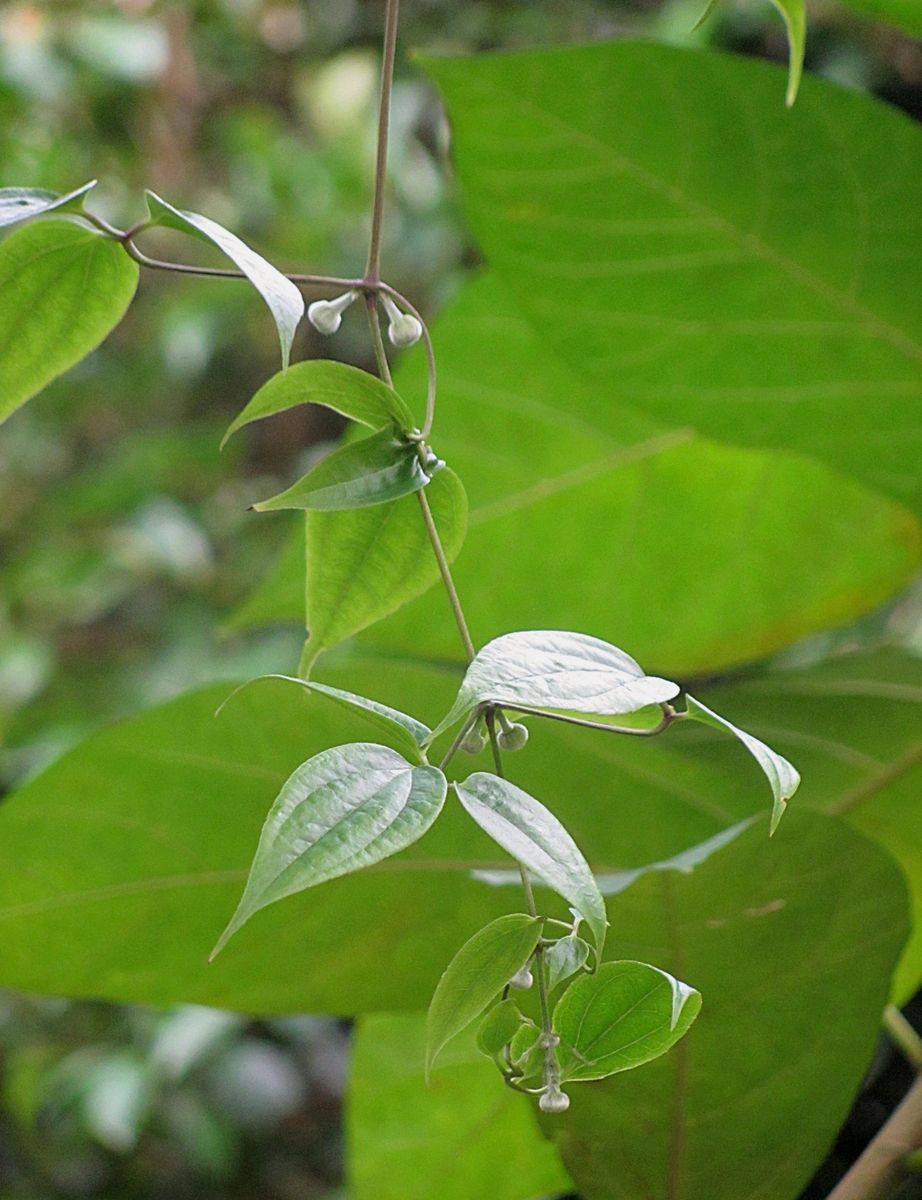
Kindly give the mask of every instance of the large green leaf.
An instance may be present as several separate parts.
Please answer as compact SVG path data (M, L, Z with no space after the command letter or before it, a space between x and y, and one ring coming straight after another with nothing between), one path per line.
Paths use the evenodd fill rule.
M372 507L333 512L313 511L307 519L307 623L310 639L310 663L321 653L374 623L430 588L440 576L438 566L427 536L416 495L411 495ZM425 492L448 559L453 559L463 543L467 524L467 499L456 473L444 468L433 477Z
M146 192L151 224L158 224L191 234L218 247L250 281L263 298L275 321L281 348L283 368L288 366L291 347L297 327L304 313L304 301L299 288L270 263L235 235L210 218L196 213L177 209L151 191Z
M541 1138L534 1124L530 1101L504 1086L495 1067L477 1051L470 1036L461 1035L444 1051L428 1087L423 1083L424 1025L421 1017L407 1014L368 1017L359 1022L353 1050L346 1115L349 1194L355 1200L468 1200L479 1196L495 1200L537 1200L569 1191L571 1185L553 1147Z
M844 4L868 16L891 24L918 38L922 38L922 10L916 0L840 0Z
M441 376L437 429L439 450L464 481L472 501L469 536L453 571L478 643L509 629L576 628L623 646L649 669L671 678L698 674L768 654L807 632L843 623L877 605L908 580L919 564L919 526L907 511L828 469L798 457L716 446L678 424L662 427L616 402L611 383L582 382L515 313L514 305L498 280L484 277L470 285L434 328ZM441 592L434 591L363 636L387 653L404 652L437 660L459 660L458 639ZM280 568L237 617L240 624L303 619L303 548L295 536ZM402 380L408 394L421 384L411 360Z
M824 459L920 509L922 503L918 458L922 362L922 264L916 250L922 235L922 132L906 116L868 96L808 77L791 112L778 104L779 69L753 60L666 46L623 42L428 62L445 96L454 130L457 165L470 222L493 271L504 278L524 314L576 371L598 381L608 394L670 423L690 425L727 442L796 450ZM560 79L579 80L579 87L560 87Z
M296 509L333 512L384 504L412 494L427 486L430 480L415 446L397 437L391 429L385 429L360 440L348 442L325 457L297 482L280 494L254 505L257 511ZM335 544L329 548L335 553Z
M46 220L25 227L0 244L0 422L52 380L89 354L121 320L134 294L138 280L138 268L119 244L74 220Z
M311 360L298 363L276 374L261 387L229 427L223 439L222 445L238 430L246 425L305 403L320 404L373 429L380 429L393 422L408 432L413 426L412 415L400 396L390 387L377 377L350 365L328 360Z
M412 764L391 748L371 743L353 743L324 750L298 767L283 786L266 819L242 898L215 948L214 955L259 910L276 901L387 859L420 839L440 814L446 795L446 779L438 767Z
M553 813L523 790L506 780L486 772L477 772L455 785L458 798L468 813L494 841L521 863L543 883L555 891L575 907L592 931L599 955L605 940L607 921L605 904L591 871L575 842Z

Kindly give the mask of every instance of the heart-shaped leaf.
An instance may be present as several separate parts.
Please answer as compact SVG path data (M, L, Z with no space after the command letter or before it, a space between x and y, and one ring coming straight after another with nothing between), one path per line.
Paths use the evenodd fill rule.
M54 211L81 207L83 198L96 184L94 180L71 192L61 195L44 189L11 187L7 188L0 188L0 228L13 225L27 219Z
M460 801L468 813L488 835L546 885L550 887L576 908L592 930L598 953L603 949L607 922L605 904L592 873L577 845L558 819L532 796L503 778L486 772L477 772L463 782L453 785Z
M770 834L774 833L790 799L795 793L800 784L800 775L789 761L752 735L740 729L688 694L686 698L686 714L688 718L730 733L740 741L756 760L768 779L773 794L773 805L770 829Z
M325 750L300 766L286 782L267 817L242 899L213 951L212 958L255 912L282 898L385 859L412 844L433 824L443 805L447 786L443 772L431 766L413 766L392 749L369 743L356 743Z
M590 955L590 945L574 933L559 939L546 951L545 959L548 975L548 989L551 993L556 987L585 966Z
M442 975L436 988L428 1011L426 1043L426 1072L427 1078L437 1056L451 1038L462 1031L479 1015L529 959L537 944L542 926L540 919L526 914L515 913L499 917L473 935L459 950Z
M396 437L391 429L385 429L359 441L347 443L326 456L300 480L279 495L254 505L257 511L296 509L323 511L342 511L382 504L410 495L428 485L430 478L420 459L417 447ZM427 471L434 471L441 465L434 459Z
M496 638L480 650L468 668L453 707L432 734L435 738L482 703L579 712L607 716L628 714L649 705L667 702L679 693L678 685L670 681L645 675L637 662L622 650L598 638L578 633L558 631L519 631Z
M206 216L177 209L151 191L146 191L151 223L169 227L203 238L218 247L239 269L260 293L268 306L276 323L281 347L283 367L287 367L294 335L305 310L304 300L298 288L279 271L234 234Z
M581 976L564 993L554 1010L554 1028L562 1040L561 1055L562 1078L575 1081L594 1080L637 1067L665 1053L685 1034L700 1011L702 1000L699 992L657 968L641 962L618 961L604 963L594 974Z
M229 427L222 441L222 447L235 432L246 425L300 405L310 403L320 404L373 429L380 429L394 423L402 432L409 432L414 426L413 416L398 393L376 376L350 365L328 360L311 360L297 363L273 376L257 392Z

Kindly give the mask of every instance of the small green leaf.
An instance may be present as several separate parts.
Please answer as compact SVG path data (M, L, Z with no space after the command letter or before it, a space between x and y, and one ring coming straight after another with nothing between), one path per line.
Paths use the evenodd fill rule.
M525 914L509 914L496 919L475 934L459 950L439 980L428 1011L427 1024L426 1075L427 1079L437 1056L450 1039L467 1027L506 985L515 973L528 961L536 946L541 932L541 920Z
M427 590L440 576L415 495L385 504L338 512L311 512L307 521L307 625L310 635L308 668L321 653L391 613ZM425 492L449 560L454 559L463 543L467 522L467 498L459 480L450 467L436 473Z
M59 375L90 353L121 320L137 288L138 268L118 243L74 220L51 220L30 224L0 243L0 422Z
M312 360L298 363L276 374L263 385L229 427L222 441L222 447L235 432L246 425L302 404L313 403L320 404L373 429L381 429L393 423L404 432L408 432L415 426L413 416L402 398L379 378L355 367L329 360Z
M769 781L773 797L773 806L770 827L770 835L774 833L785 811L788 800L792 798L800 784L800 775L790 762L758 739L735 726L687 693L686 698L686 715L690 719L732 734L743 744L756 760Z
M436 767L411 765L395 750L369 743L354 743L323 751L300 766L285 783L266 820L245 889L237 909L213 951L212 958L253 914L279 899L378 862L408 847L426 832L442 809L447 787L444 775Z
M786 103L789 108L794 104L802 77L805 52L806 30L806 19L805 0L771 0L774 6L782 16L786 29L789 48L789 63Z
M552 813L530 795L506 780L487 772L477 772L453 786L464 808L488 835L543 882L573 905L590 926L599 952L604 944L607 921L605 904L589 866L568 832Z
M505 1046L509 1044L525 1020L516 1003L508 997L491 1008L484 1018L477 1031L477 1044L482 1053L492 1058L502 1053Z
M94 180L63 196L45 189L12 187L0 189L0 228L13 225L32 217L43 215L55 210L78 209L82 206L83 197L96 185Z
M151 191L146 191L148 207L152 223L190 233L214 244L240 269L260 293L271 311L277 327L281 346L283 366L287 367L295 331L304 313L304 300L297 286L235 235L207 217L175 208Z
M678 684L645 674L633 658L609 643L584 634L559 631L520 631L496 638L480 650L468 668L453 708L432 734L435 738L483 702L612 716L630 713L652 704L667 702L679 693Z
M358 712L381 733L394 739L400 752L416 764L426 761L419 747L431 733L427 726L408 715L377 701L350 692L317 682L283 674L267 674L241 684L220 706L216 715L240 692L254 683L270 679L293 683L312 693L322 696L349 710Z
M590 947L586 941L575 934L571 934L556 941L544 954L548 972L548 990L552 991L563 981L584 968L588 960Z
M621 961L604 963L595 974L582 976L571 985L555 1007L553 1025L562 1040L561 1065L563 1078L573 1080L595 1080L642 1065L663 1054L686 1033L700 1010L701 994L662 970L641 962Z
M325 457L299 481L277 496L254 505L256 511L272 511L282 509L304 509L322 511L342 511L382 504L410 495L428 485L430 478L422 464L416 447L396 437L391 429L386 429L359 441L346 443Z

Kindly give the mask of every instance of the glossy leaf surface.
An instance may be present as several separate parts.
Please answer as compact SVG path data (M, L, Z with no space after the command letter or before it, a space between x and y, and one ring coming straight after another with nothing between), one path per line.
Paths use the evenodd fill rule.
M426 1072L427 1078L439 1053L454 1036L464 1030L491 1002L528 960L537 945L542 926L539 918L520 913L511 913L496 919L473 935L456 954L440 978L428 1010L426 1033Z
M324 457L307 475L277 496L253 505L257 511L296 509L323 511L343 511L388 503L410 495L428 485L430 478L422 466L416 447L399 440L389 428L362 440L345 444Z
M304 300L297 286L289 281L282 273L234 234L206 216L177 209L149 190L146 194L152 223L170 227L199 237L213 244L224 253L249 280L261 295L272 313L278 332L281 347L283 367L287 367L294 335L305 309Z
M222 445L239 429L249 424L306 403L320 404L373 429L380 429L393 423L406 432L413 428L413 417L400 396L377 377L350 365L330 360L310 360L297 363L273 376L257 392L227 430Z
M522 864L540 881L555 891L577 910L591 928L599 954L604 943L607 923L605 904L592 873L580 850L568 832L550 810L519 787L491 773L477 772L454 786L461 804L478 825L499 845Z
M325 750L300 766L286 782L267 817L241 902L213 952L217 953L229 939L255 913L274 901L371 865L408 847L425 833L440 813L446 794L446 777L435 767L412 765L393 750L370 743L356 743Z
M546 951L545 958L548 975L548 988L551 993L561 983L582 969L588 961L590 952L589 944L576 935L569 935L559 939Z
M563 1040L560 1057L563 1080L594 1080L637 1067L667 1052L689 1029L701 1009L701 996L698 991L663 971L643 962L618 961L604 963L594 974L582 976L567 989L554 1009L554 1027Z
M72 220L47 220L20 229L0 244L0 422L55 378L93 351L120 321L135 294L139 268L116 242Z

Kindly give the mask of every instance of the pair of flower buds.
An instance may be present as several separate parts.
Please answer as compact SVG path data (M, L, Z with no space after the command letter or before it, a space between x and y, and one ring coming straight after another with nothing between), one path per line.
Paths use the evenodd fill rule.
M394 346L400 348L411 346L420 340L423 330L421 322L411 314L402 312L390 296L380 292L380 298L389 321L388 332L389 339ZM320 332L326 335L331 335L339 329L344 311L357 299L359 292L355 290L350 290L334 300L319 300L311 304L308 309L308 317L312 325Z

